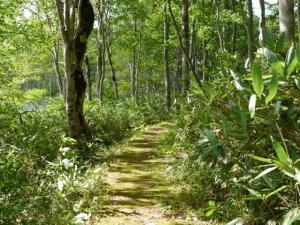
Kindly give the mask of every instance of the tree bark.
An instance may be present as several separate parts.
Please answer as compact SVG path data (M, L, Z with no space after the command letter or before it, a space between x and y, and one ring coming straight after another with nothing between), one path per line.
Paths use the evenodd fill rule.
M300 0L298 0L297 3L297 20L298 26L299 38L298 36L300 42Z
M89 0L80 0L77 5L74 1L66 0L63 2L56 0L56 4L61 28L61 32L64 42L64 59L66 83L66 112L69 134L70 137L80 141L83 134L89 134L89 129L83 113L84 95L85 95L86 83L84 79L82 66L84 57L86 52L87 42L93 28L94 22L94 13L93 8ZM76 11L78 15L75 15Z
M229 40L229 28L228 24L225 24L227 23L223 21L223 43L224 51L227 51L227 48ZM229 4L228 0L222 0L223 4L223 11L227 11L231 8L229 8Z
M103 83L104 85L105 71L105 28L104 19L105 1L103 0L97 0L96 2L97 16L98 27L97 34L97 73L96 94L96 98L99 99L100 103L103 103L103 98L104 88Z
M260 37L259 35L260 42L261 42L265 41L263 39L263 31L265 28L265 1L263 0L259 0L260 8L260 19L259 23Z
M133 54L131 70L131 95L134 100L136 97L136 74L137 68L136 70L137 53L137 48L135 43L133 46L133 50L132 54ZM137 29L137 23L136 19L134 19L133 24L133 33L134 37L136 37Z
M171 1L169 0L167 0L168 4L168 7L171 18L174 24L175 28L178 38L181 50L181 62L182 64L182 55L184 55L186 59L188 64L188 68L192 70L191 71L195 79L199 86L201 86L201 82L197 74L192 65L192 62L190 58L189 57L189 52L184 48L183 41L179 27L177 24L175 17L172 11L171 5ZM183 69L181 69L181 78L182 77L183 79L183 75L182 73ZM181 67L181 68L183 67L181 64ZM189 82L191 81L189 80L188 80ZM184 85L185 84L181 85L184 86ZM185 87L181 88L184 89L184 88ZM184 79L183 80L184 82Z
M236 41L237 33L236 35L237 26L235 22L232 25L232 48L231 50L232 54L235 54L236 50ZM231 1L232 5L232 9L233 13L236 13L236 9L235 4L236 4L235 0L233 0Z
M295 24L294 17L294 0L279 0L279 16L280 32L286 34L286 40L287 42L291 42L294 41L295 37L295 27L294 22Z
M220 23L220 9L218 4L218 0L214 0L214 4L216 11L216 21L217 33L218 35L220 48L221 52L224 52L224 45L222 31Z
M92 91L91 74L91 68L88 56L86 55L84 62L85 67L84 70L84 75L86 83L86 96L88 101L91 101L92 99Z
M119 99L118 85L117 81L115 71L112 59L112 50L110 45L110 41L108 40L106 44L107 51L107 55L110 68L111 71L112 81L114 88L115 97L116 101L119 101Z
M248 23L247 27L248 45L248 52L249 68L252 68L253 63L254 59L254 33L253 16L253 11L252 0L248 0L248 5L247 3L248 9Z
M190 41L189 22L189 0L182 0L182 43L184 51L188 54L189 54L190 48ZM187 94L188 89L189 91L190 85L189 69L188 57L187 55L183 53L182 56L182 72L183 84L183 88L182 92L183 94Z
M53 46L53 58L54 66L56 77L58 87L60 95L63 96L64 96L64 89L63 80L59 67L59 53L58 46L57 42L54 41Z
M168 6L166 2L164 2L164 75L165 91L166 111L167 112L169 112L171 107L171 88L170 79L169 60L169 32L170 34L169 21L168 12L167 8Z

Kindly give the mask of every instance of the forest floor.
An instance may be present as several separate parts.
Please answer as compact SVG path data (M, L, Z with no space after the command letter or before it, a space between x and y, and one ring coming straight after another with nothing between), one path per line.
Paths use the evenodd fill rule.
M133 137L125 144L120 146L119 151L114 161L110 166L105 180L109 187L109 192L103 213L97 221L92 223L95 225L183 225L206 224L208 223L198 221L194 218L187 217L173 213L168 212L161 204L166 198L171 198L170 185L164 177L165 172L167 165L170 161L167 156L157 156L155 149L158 144L157 140L160 135L167 130L169 124L164 123L149 128L137 134Z

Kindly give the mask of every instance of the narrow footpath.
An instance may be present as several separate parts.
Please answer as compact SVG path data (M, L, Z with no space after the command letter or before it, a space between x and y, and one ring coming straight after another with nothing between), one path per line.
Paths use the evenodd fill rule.
M104 216L93 224L98 225L174 225L201 224L196 222L191 223L187 222L180 218L175 218L167 215L164 211L160 204L163 199L170 197L169 186L160 173L164 173L164 166L167 162L167 158L160 158L156 156L155 151L157 144L157 139L159 135L166 131L166 124L161 124L137 135L131 139L128 143L121 147L120 153L111 165L105 181L110 185L110 191L105 208Z

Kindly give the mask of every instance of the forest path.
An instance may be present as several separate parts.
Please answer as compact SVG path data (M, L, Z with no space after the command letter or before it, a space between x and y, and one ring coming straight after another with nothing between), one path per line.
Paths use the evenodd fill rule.
M155 149L158 143L157 139L162 133L166 131L169 124L163 123L146 130L130 139L128 143L120 147L120 154L117 155L116 159L111 165L106 178L106 181L110 187L110 193L106 204L104 216L93 224L98 225L174 225L197 224L199 223L189 223L177 218L169 218L163 211L159 203L164 199L170 197L169 185L160 174L164 172L164 167L168 162L167 158L161 157L157 157L155 153Z

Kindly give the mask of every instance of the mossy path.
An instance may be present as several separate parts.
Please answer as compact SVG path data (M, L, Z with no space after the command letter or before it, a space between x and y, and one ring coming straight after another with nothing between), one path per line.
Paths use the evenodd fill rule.
M160 173L164 173L163 166L167 163L167 159L157 157L155 153L155 148L157 144L157 139L159 135L166 131L167 124L160 124L135 136L126 144L120 147L120 154L117 155L116 159L111 165L106 178L107 182L110 187L110 193L105 208L105 213L98 221L92 224L99 225L165 225L196 224L194 223L189 223L178 218L170 218L165 214L160 206L160 202L164 199L169 197L169 185L163 178Z

